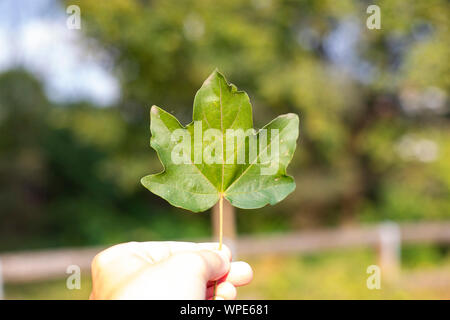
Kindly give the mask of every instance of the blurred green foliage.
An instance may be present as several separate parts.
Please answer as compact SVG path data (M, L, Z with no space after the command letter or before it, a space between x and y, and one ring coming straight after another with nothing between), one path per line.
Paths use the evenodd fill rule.
M148 192L138 187L139 178L150 166L152 155L145 152L148 138L144 132L136 134L132 126L124 121L118 112L113 109L100 109L87 104L56 106L47 101L38 81L22 70L16 70L0 75L2 115L0 130L0 181L0 250L23 249L62 246L77 246L104 243L115 243L131 239L135 240L189 238L209 235L209 220L205 215L190 218L186 215L175 215L159 201L149 202ZM139 152L129 153L128 146L133 139L140 140L141 148L135 148Z
M294 112L300 115L300 141L289 172L296 177L297 190L278 206L237 214L239 233L280 231L313 226L390 219L395 221L450 218L450 120L449 101L450 83L449 2L444 0L415 2L397 0L375 1L381 8L381 30L368 30L365 25L368 1L221 0L215 1L121 0L99 1L78 1L82 15L82 30L87 38L104 48L114 60L115 73L120 81L122 96L116 106L102 108L86 103L55 105L47 100L38 81L20 69L0 75L0 250L48 246L79 245L125 241L209 236L209 214L188 215L184 210L172 208L139 185L140 177L161 169L154 151L149 148L149 106L156 104L172 112L184 123L190 122L194 94L208 74L216 67L240 88L248 92L253 103L255 127L260 127L280 113Z

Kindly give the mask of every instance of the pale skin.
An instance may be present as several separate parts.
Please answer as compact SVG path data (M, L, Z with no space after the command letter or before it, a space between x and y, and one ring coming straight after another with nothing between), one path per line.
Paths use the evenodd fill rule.
M89 299L170 299L174 300L181 299L195 300L202 299L208 299L231 300L236 298L237 291L236 287L242 286L251 282L253 275L251 267L243 261L231 262L232 258L230 250L224 245L218 251L219 243L163 242L132 242L115 245L99 253L92 261L92 292ZM214 285L217 280L216 296L214 296Z

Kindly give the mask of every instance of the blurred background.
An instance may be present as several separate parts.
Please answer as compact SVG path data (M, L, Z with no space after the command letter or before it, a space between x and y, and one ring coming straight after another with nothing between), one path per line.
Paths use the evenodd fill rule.
M211 212L196 214L173 207L141 186L140 177L162 170L155 151L149 147L149 109L154 103L175 115L184 125L191 121L194 94L216 66L230 81L249 94L254 110L254 126L258 129L281 113L294 112L300 116L300 140L288 172L295 177L297 189L281 203L256 210L236 210L237 255L251 263L256 274L253 284L239 291L242 299L450 298L450 18L450 4L447 0L418 1L394 0L385 1L205 0L112 0L108 1L4 0L0 1L0 264L3 268L0 295L7 299L87 299L90 288L89 270L82 270L82 290L67 290L65 266L85 260L100 249L87 249L85 256L74 248L99 248L126 241L211 239ZM369 290L366 284L369 265L381 265L381 290ZM381 30L366 27L368 5L377 4L381 11ZM80 8L80 28L71 29L75 11L65 12L71 4Z

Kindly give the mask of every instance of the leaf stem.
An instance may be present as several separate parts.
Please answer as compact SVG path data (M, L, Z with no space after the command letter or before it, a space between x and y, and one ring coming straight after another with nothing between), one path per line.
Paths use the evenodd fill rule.
M219 248L217 249L222 250L223 234L223 195L221 192L219 202ZM216 291L218 283L218 281L215 281L214 286L214 291L213 298L215 301L216 297Z
M222 250L223 232L223 194L220 195L219 206L219 250Z

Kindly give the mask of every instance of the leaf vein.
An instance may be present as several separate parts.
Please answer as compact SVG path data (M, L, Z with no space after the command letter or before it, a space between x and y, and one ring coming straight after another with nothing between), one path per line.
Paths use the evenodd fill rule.
M251 167L256 163L260 156L262 152L263 152L271 145L272 141L272 138L270 141L263 150L260 150L254 161L246 168L238 178L233 181L229 187L225 191L225 193L238 181L242 178ZM279 132L277 136L280 136L283 131L288 127L286 126Z

